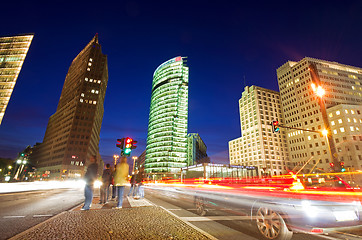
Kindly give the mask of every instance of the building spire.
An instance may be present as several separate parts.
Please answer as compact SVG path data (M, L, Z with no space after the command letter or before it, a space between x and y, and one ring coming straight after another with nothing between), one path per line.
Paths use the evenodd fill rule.
M98 33L96 33L93 39L94 42L98 44L99 44L98 39Z

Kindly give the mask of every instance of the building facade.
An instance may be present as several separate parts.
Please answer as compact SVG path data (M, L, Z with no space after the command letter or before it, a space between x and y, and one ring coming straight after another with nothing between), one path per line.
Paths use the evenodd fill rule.
M52 178L66 177L75 178L82 176L89 159L90 155L96 155L100 161L99 148L100 133L104 110L104 101L108 80L107 56L102 53L101 46L98 41L98 35L96 35L76 57L72 62L67 74L65 80L56 112L50 117L42 144L40 145L32 158L36 160L37 170L38 174Z
M187 166L187 134L188 112L188 84L189 70L186 64L186 58L181 56L170 59L161 65L154 71L153 78L150 111L146 151L145 170L146 174L170 174L179 173L181 167Z
M210 159L207 154L207 148L205 144L201 138L198 133L190 133L188 134L187 135L187 166L196 165L196 164L205 163L209 163Z
M322 98L325 104L325 111L329 112L339 105L355 105L355 111L362 102L362 69L360 68L323 60L306 57L298 62L289 61L277 69L277 74L281 98L282 110L284 118L284 124L288 126L316 131L320 131L326 129L326 120L330 126L332 124L330 119L323 118L321 105L318 100L318 97L312 87L312 83L322 86L326 93ZM286 133L291 163L296 171L306 164L302 171L308 173L317 169L322 172L329 172L332 159L329 151L327 139L317 133L293 129L287 129ZM335 140L341 141L345 136L347 140L352 136L348 137L338 131L332 134L334 146L341 144ZM315 66L319 81L317 84L311 73L310 68L311 64ZM342 148L342 152L338 152L338 155L344 154ZM359 137L360 133L354 137ZM354 167L360 167L360 164Z
M0 37L0 126L5 113L5 112L18 77L24 61L28 51L33 38L33 34L24 35L5 37Z
M138 156L136 163L136 168L139 169L144 168L146 156L146 150L145 150L140 154L142 155Z
M287 173L289 160L287 150L287 146L285 134L285 129L280 129L278 133L273 133L271 123L274 119L283 122L283 118L280 106L280 94L275 91L255 86L246 87L239 102L239 106L241 130L242 137L229 141L229 159L231 165L250 166L258 167L258 175L263 176L267 175L272 176Z
M225 164L201 163L199 164L182 168L182 174L181 178L183 181L187 181L187 179L204 178L204 179L221 178L230 178L234 179L245 178L253 178L258 177L258 172L256 167L248 166L244 166Z
M362 170L362 105L349 105L341 104L333 107L330 107L327 111L336 148L338 156L339 161L343 162L346 171L351 172L358 170Z

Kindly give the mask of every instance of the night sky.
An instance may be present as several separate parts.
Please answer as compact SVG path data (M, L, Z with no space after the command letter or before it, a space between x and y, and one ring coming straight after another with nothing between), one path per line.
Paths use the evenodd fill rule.
M113 154L119 154L119 149L115 147L117 138L129 136L138 141L138 148L133 151L134 156L139 156L145 148L146 143L153 71L165 61L176 56L187 56L189 69L189 112L188 133L198 132L205 143L212 162L228 164L228 141L241 136L238 103L245 85L255 85L278 91L276 69L289 60L298 61L307 56L362 67L362 1L356 1L273 1L252 1L248 4L241 1L148 1L44 1L40 4L35 1L5 1L1 3L1 20L0 37L26 33L35 33L34 38L16 84L0 128L0 157L14 158L27 146L43 140L49 117L55 113L67 71L72 61L97 32L103 53L108 55L109 78L105 101L105 110L101 132L100 153L106 162L112 161Z

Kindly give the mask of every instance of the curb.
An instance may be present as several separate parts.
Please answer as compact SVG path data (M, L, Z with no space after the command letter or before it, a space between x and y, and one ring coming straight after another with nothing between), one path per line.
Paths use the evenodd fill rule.
M11 240L15 240L27 234L27 233L32 231L40 227L50 221L66 213L68 211L64 211L60 213L51 217L48 219L36 225L35 225L28 229L8 239Z
M83 204L83 202L79 204L72 208L59 213L51 217L40 223L35 225L24 231L13 236L14 237L9 238L9 240L15 240L21 237L29 232L30 232L36 229L46 223L68 212L71 211L76 208Z

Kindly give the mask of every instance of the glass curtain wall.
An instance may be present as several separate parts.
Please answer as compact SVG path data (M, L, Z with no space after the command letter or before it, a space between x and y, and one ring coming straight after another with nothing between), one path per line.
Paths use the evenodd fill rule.
M153 79L150 110L146 151L145 170L146 173L180 173L181 167L187 166L187 131L188 109L188 82L189 70L186 64L186 58L180 56L171 59L160 65L154 72Z

